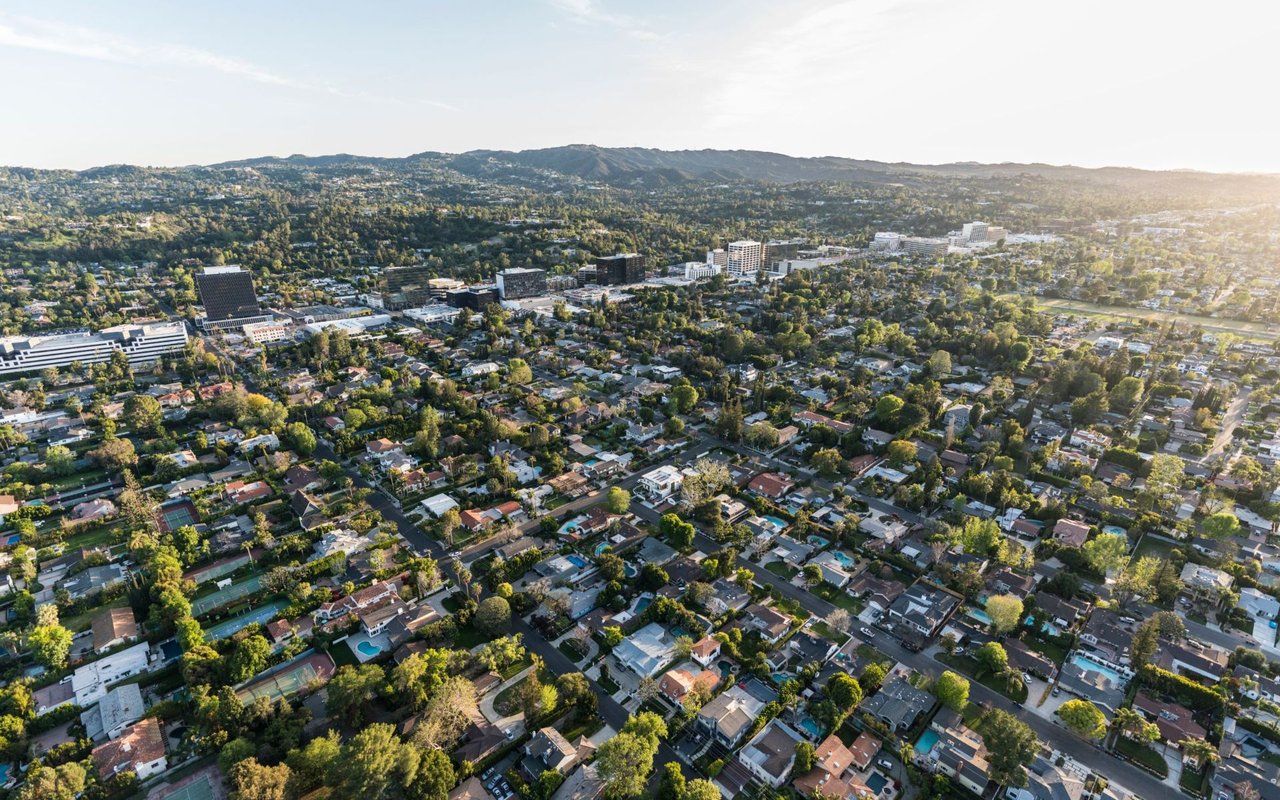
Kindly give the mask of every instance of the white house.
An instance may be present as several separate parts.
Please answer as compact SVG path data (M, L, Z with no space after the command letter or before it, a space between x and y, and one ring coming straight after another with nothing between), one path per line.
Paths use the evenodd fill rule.
M681 490L683 479L682 473L672 465L664 465L647 472L639 479L638 488L645 494L655 501L665 500L673 496Z

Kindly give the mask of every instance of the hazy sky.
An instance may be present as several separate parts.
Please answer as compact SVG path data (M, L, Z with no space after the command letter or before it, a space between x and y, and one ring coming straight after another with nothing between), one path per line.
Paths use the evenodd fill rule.
M896 161L1017 161L1243 171L1280 171L1275 82L1280 73L1280 4L1266 0L902 0L524 0L326 2L322 0L220 0L216 2L9 0L0 7L0 164L76 168L109 163L188 164L266 155L349 153L397 156L428 150L521 149L576 143L667 148L742 148Z

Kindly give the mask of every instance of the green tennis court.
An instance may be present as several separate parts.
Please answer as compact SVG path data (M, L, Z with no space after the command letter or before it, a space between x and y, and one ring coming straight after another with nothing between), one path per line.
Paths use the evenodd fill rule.
M206 771L198 774L188 783L167 794L162 795L156 800L214 800L220 796L215 790L211 773Z
M197 617L214 610L230 604L258 591L261 587L262 575L255 575L250 578L194 600L190 603L192 616Z
M265 674L247 685L237 692L238 697L246 704L251 703L259 697L267 697L273 702L296 693L318 678L327 680L335 671L334 663L328 654L321 652L313 652L302 656Z

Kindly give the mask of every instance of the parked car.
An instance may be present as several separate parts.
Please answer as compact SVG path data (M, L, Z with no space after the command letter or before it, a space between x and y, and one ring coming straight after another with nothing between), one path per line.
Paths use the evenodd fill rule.
M859 633L865 637L870 638L874 637L874 631L867 627L861 627Z
M877 761L877 765L882 768L888 770L892 770L894 767L893 763L887 758L882 758Z

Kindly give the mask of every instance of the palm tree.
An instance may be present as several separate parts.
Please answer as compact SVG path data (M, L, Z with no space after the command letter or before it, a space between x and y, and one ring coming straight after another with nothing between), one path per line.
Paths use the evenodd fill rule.
M1198 769L1202 770L1210 764L1215 763L1220 756L1212 744L1202 739L1193 739L1187 738L1178 743L1184 761L1195 764Z

